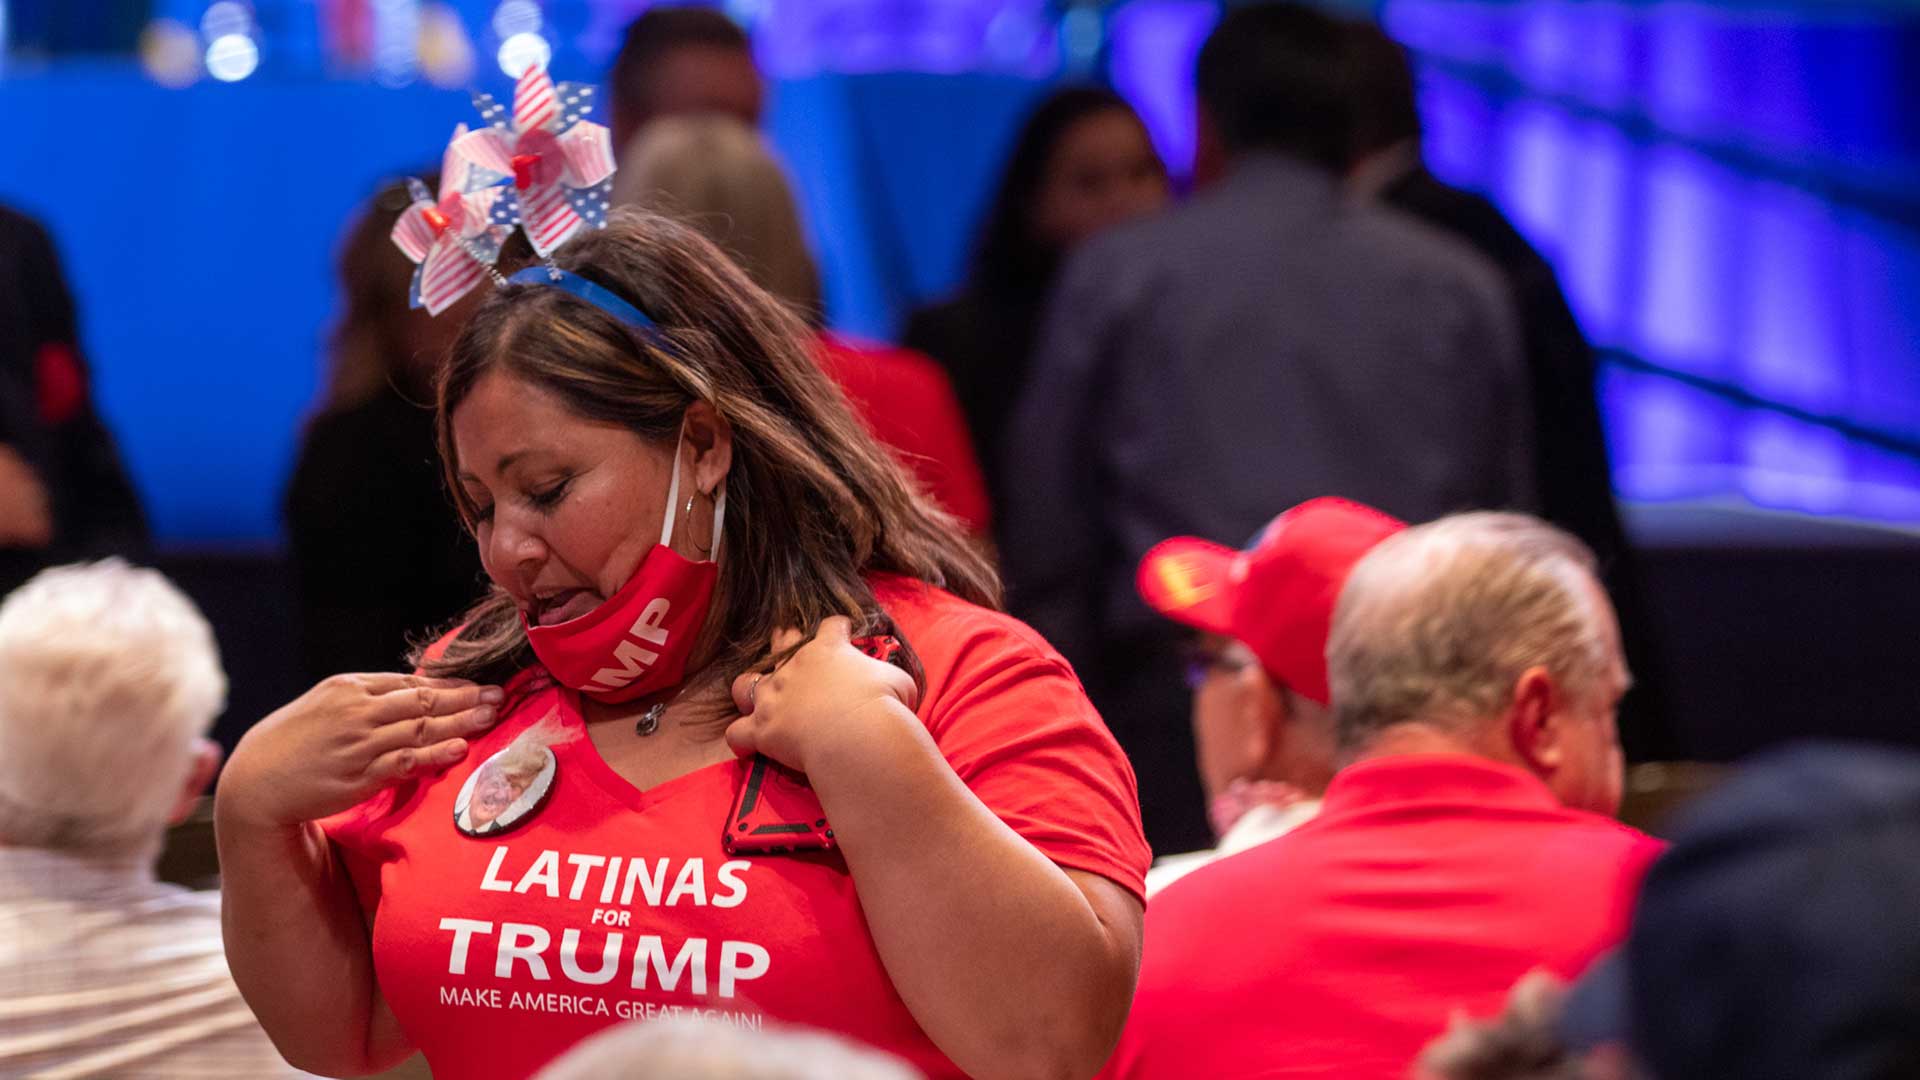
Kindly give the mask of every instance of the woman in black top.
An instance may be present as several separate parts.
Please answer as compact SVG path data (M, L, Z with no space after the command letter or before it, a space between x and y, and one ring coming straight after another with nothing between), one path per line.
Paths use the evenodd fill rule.
M345 310L330 340L331 362L322 405L306 431L284 505L299 608L302 668L310 680L344 672L405 669L409 640L454 617L481 595L480 565L444 490L435 442L432 377L482 291L478 290L437 318L407 307L413 265L389 238L394 223L411 200L404 185L382 189L351 228L341 248L338 268Z
M1073 87L1053 91L1030 114L1017 137L992 205L978 233L969 275L960 294L912 313L904 335L904 345L931 355L948 369L981 456L991 492L997 499L1002 485L996 459L1002 426L1021 388L1054 273L1071 248L1100 229L1159 209L1170 197L1166 171L1137 115L1119 95L1101 88Z
M0 205L0 598L47 566L117 555L140 561L150 558L148 530L141 505L110 432L95 409L78 334L75 306L51 236L37 220Z

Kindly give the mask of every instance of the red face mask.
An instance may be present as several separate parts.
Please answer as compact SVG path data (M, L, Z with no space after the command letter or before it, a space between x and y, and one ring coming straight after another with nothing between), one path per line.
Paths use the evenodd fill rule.
M548 627L523 624L535 654L558 682L605 703L623 703L671 688L682 680L690 653L707 616L717 575L717 558L723 532L725 501L724 481L718 492L714 514L712 559L695 562L669 548L679 485L680 448L678 442L660 540L641 560L628 582L613 596L583 616Z

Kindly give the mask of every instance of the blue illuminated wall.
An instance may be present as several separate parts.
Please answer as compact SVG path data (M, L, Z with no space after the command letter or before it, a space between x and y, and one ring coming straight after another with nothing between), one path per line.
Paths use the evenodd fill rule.
M1389 0L1383 21L1421 56L1429 154L1438 172L1495 196L1555 262L1588 333L1613 352L1602 381L1620 491L1644 499L1737 497L1763 506L1910 521L1920 516L1920 297L1920 30L1903 6L1621 2Z
M1610 356L1603 383L1620 490L1635 498L1732 498L1778 507L1920 522L1920 336L1920 36L1908 7L1646 0L1389 0L1384 19L1420 56L1431 159L1444 176L1493 195L1556 262L1585 325ZM98 390L163 539L174 544L272 543L278 536L278 498L315 388L333 302L332 251L350 211L380 179L431 163L454 122L469 115L465 93L333 70L313 2L277 0L254 5L268 38L256 77L171 91L150 83L131 61L7 62L0 85L13 124L0 146L0 198L41 215L55 230L79 299ZM879 337L892 333L908 306L952 287L1000 155L1022 110L1061 73L1104 74L1140 108L1165 156L1182 172L1192 152L1190 63L1218 8L1211 0L1119 0L1067 31L1052 0L760 0L728 7L757 16L756 46L775 79L768 128L794 167L838 326ZM552 0L542 7L559 40L554 68L562 78L597 78L635 1ZM490 58L489 1L454 5L473 31L481 87L506 89ZM192 20L198 0L163 0L154 12Z

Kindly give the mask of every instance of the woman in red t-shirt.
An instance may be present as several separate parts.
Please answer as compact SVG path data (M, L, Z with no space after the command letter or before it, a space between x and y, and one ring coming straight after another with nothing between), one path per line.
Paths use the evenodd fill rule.
M657 210L693 225L735 260L762 287L791 306L815 329L814 356L844 392L855 414L919 482L937 504L983 541L989 537L991 518L989 494L967 423L947 373L930 356L827 332L819 269L807 245L795 192L773 147L763 135L737 118L717 113L664 117L649 123L627 146L613 188L613 203Z
M806 328L690 229L649 214L616 211L609 228L579 238L487 299L465 328L441 377L438 423L448 482L496 588L407 675L331 679L259 724L237 748L219 790L218 817L229 962L251 1006L290 1061L339 1074L375 1072L420 1049L439 1077L526 1077L578 1040L623 1019L695 1014L751 1028L776 1020L835 1030L903 1056L932 1076L1089 1076L1100 1066L1127 1014L1139 948L1144 847L1130 769L1063 660L1030 630L998 612L995 574L915 491L809 356ZM917 679L849 640L883 624L908 645ZM771 854L739 836L766 824L807 850Z

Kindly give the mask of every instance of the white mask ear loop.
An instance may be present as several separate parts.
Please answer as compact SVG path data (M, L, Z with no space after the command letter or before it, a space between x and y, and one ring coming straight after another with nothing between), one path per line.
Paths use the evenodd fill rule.
M671 478L659 544L670 547L679 490L681 453L684 443L684 427L677 437ZM724 520L726 497L724 477L716 490L710 559L717 562L724 533Z

